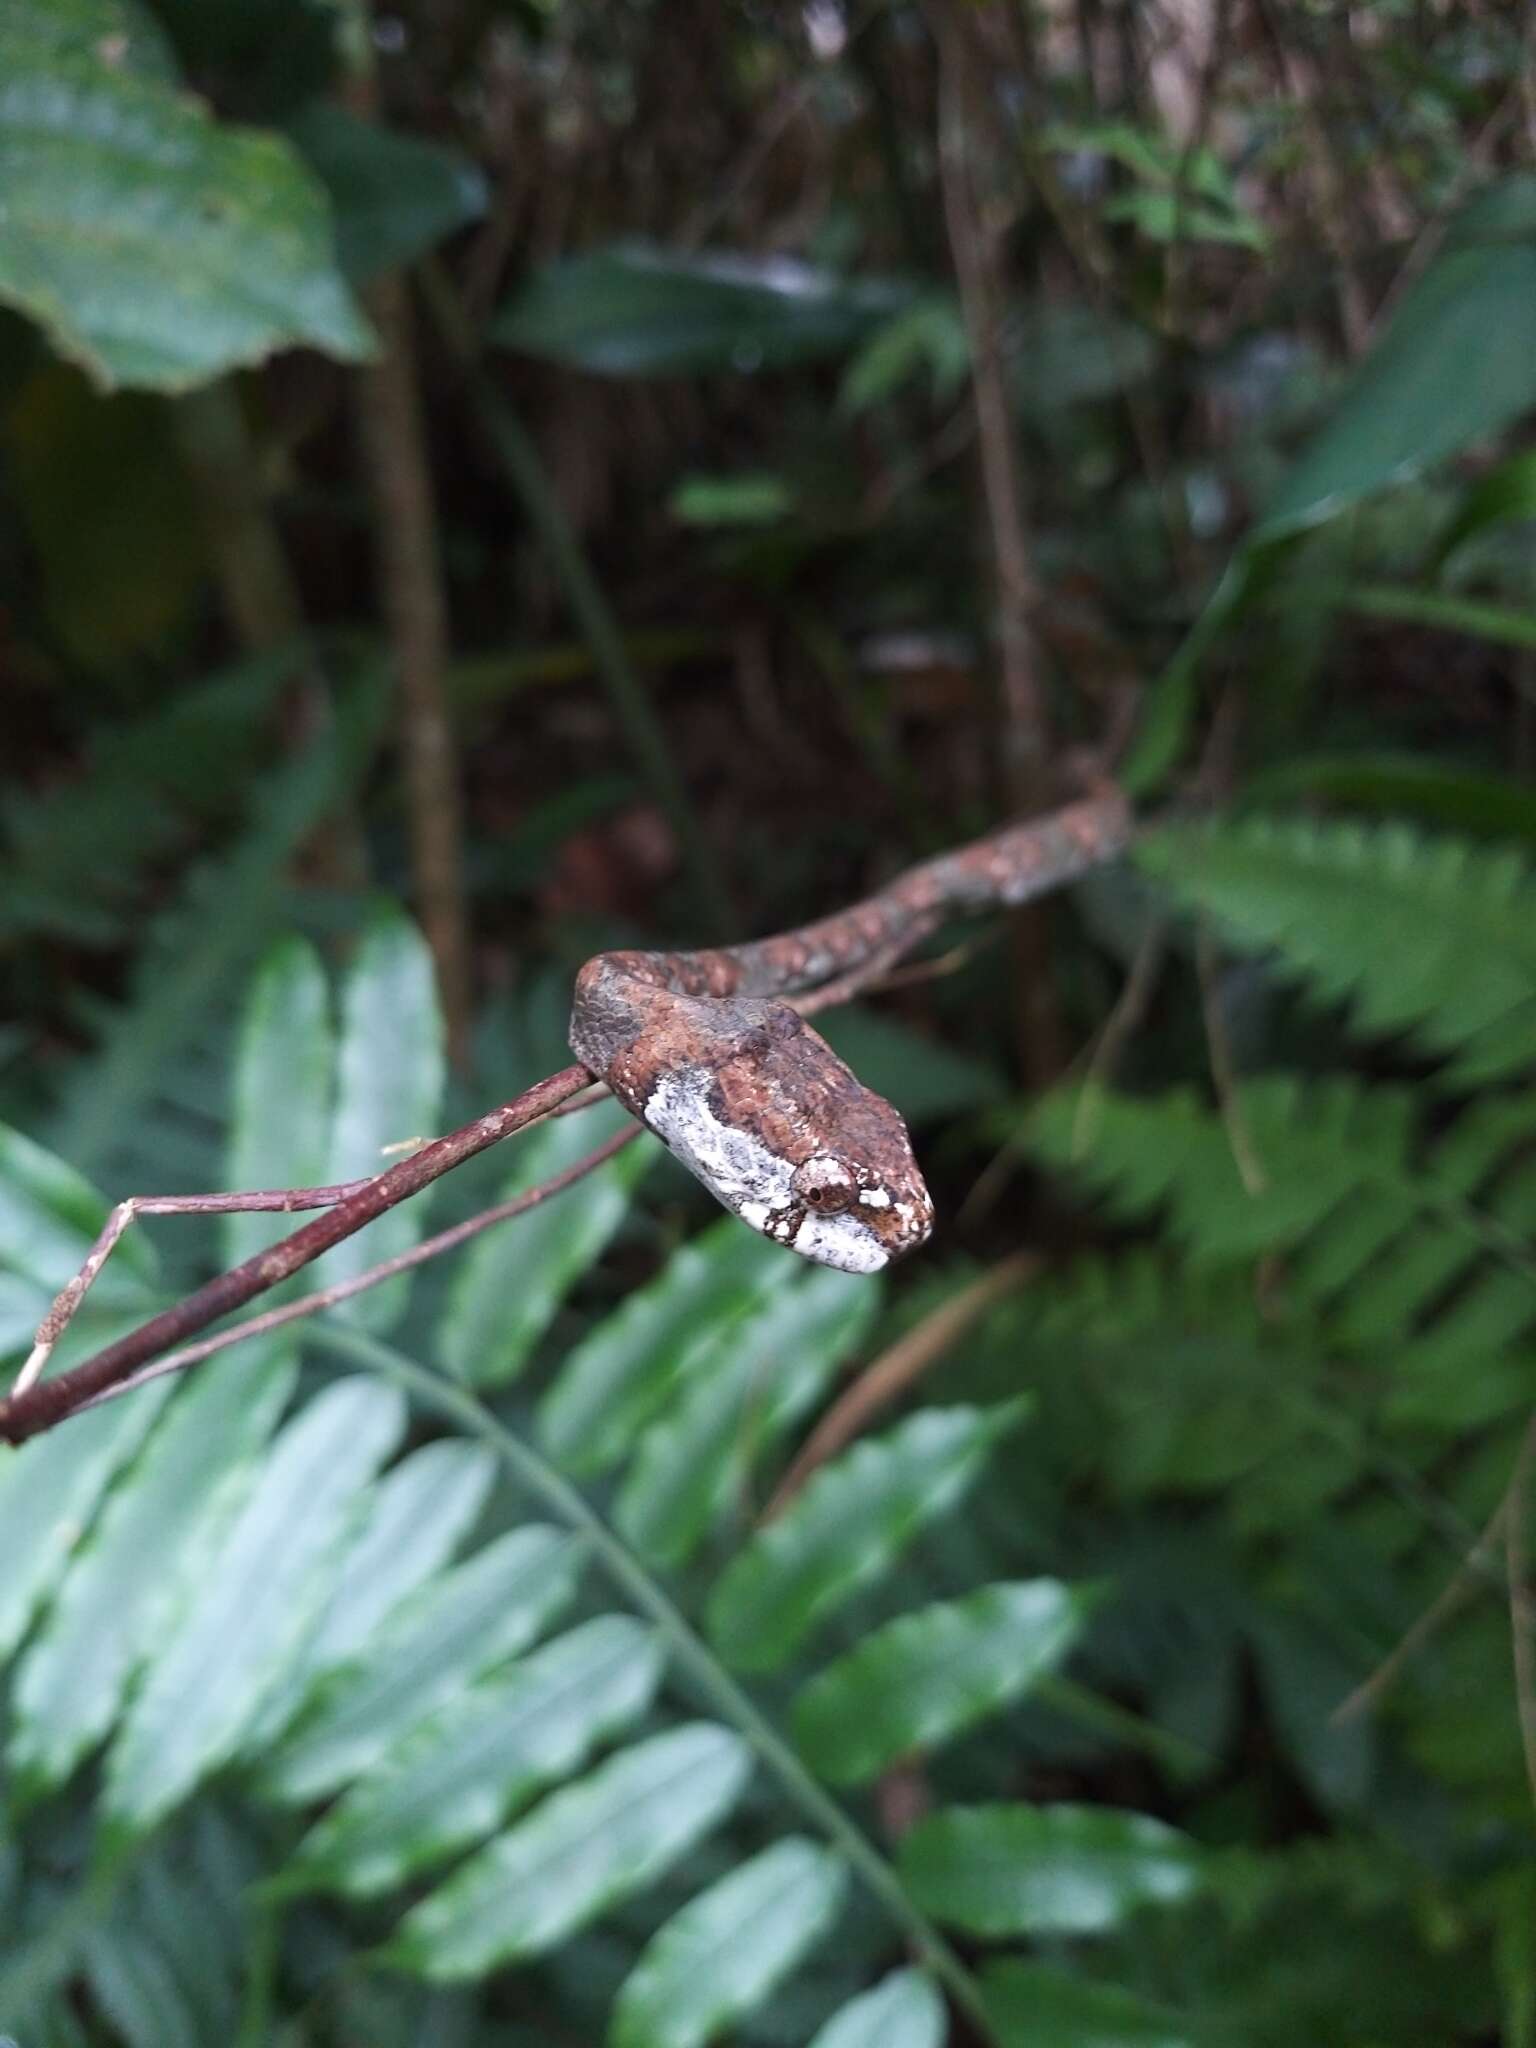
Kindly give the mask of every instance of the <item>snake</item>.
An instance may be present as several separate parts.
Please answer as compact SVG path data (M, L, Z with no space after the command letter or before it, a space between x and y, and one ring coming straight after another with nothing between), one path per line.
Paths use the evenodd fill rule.
M928 934L944 912L1021 905L1115 858L1132 836L1130 810L1119 793L1105 793L1000 831L912 867L875 895L830 916L754 942L679 952L614 950L591 957L577 973L568 1037L575 1056L731 1213L758 1232L814 1262L850 1273L871 1274L919 1248L931 1235L936 1214L901 1115L887 1099L868 1089L786 998L897 957Z

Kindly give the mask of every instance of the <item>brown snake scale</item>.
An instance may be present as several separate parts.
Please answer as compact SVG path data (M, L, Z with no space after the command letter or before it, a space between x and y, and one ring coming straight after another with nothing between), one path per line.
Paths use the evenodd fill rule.
M1122 852L1132 834L1129 808L1119 794L1105 794L989 836L908 870L878 894L833 916L757 942L689 952L608 951L587 962L578 974L570 1026L572 1051L732 1212L759 1231L818 1263L861 1274L876 1271L927 1241L935 1214L900 1113L862 1084L819 1034L782 999L899 954L923 938L946 910L1017 905L1070 882Z

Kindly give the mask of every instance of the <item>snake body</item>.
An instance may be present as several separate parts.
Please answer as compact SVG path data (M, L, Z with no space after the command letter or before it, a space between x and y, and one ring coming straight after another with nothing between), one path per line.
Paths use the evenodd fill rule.
M1106 795L1010 828L912 868L878 894L835 915L754 943L686 952L608 951L589 960L578 974L570 1026L571 1049L731 1212L760 1232L814 1261L857 1274L874 1272L927 1241L935 1213L899 1112L867 1088L784 998L903 952L927 933L945 910L1020 904L1075 879L1119 853L1130 837L1129 809L1119 795Z

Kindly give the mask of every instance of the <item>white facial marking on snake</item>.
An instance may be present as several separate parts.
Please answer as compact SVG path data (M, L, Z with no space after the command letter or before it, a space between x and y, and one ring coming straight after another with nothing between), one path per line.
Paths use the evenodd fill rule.
M882 1188L875 1188L862 1191L859 1197L861 1205L873 1208L887 1208L891 1206L891 1197L888 1191Z
M708 1105L712 1076L704 1068L684 1068L661 1076L645 1105L644 1120L722 1203L752 1227L817 1262L853 1273L873 1273L888 1264L888 1252L857 1215L805 1215L791 1235L792 1167L749 1132L720 1122Z

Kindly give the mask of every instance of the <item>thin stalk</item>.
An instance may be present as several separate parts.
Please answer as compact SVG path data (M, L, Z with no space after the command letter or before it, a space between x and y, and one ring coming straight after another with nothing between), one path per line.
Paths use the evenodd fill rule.
M312 1335L325 1347L392 1378L412 1398L485 1441L531 1496L582 1538L626 1599L654 1623L678 1662L721 1714L737 1728L790 1799L820 1828L904 1932L921 1961L935 1973L987 2042L995 2039L980 1989L957 1953L908 1898L898 1876L839 1805L814 1778L737 1681L731 1677L664 1590L612 1532L579 1490L465 1390L446 1382L375 1337L339 1327L317 1326Z
M547 551L578 627L587 641L610 706L651 791L677 836L699 917L710 936L722 935L734 922L716 864L649 695L631 661L615 616L555 493L536 446L515 411L479 365L476 340L442 268L429 261L423 265L420 280L429 307L460 370L487 437L523 509Z

